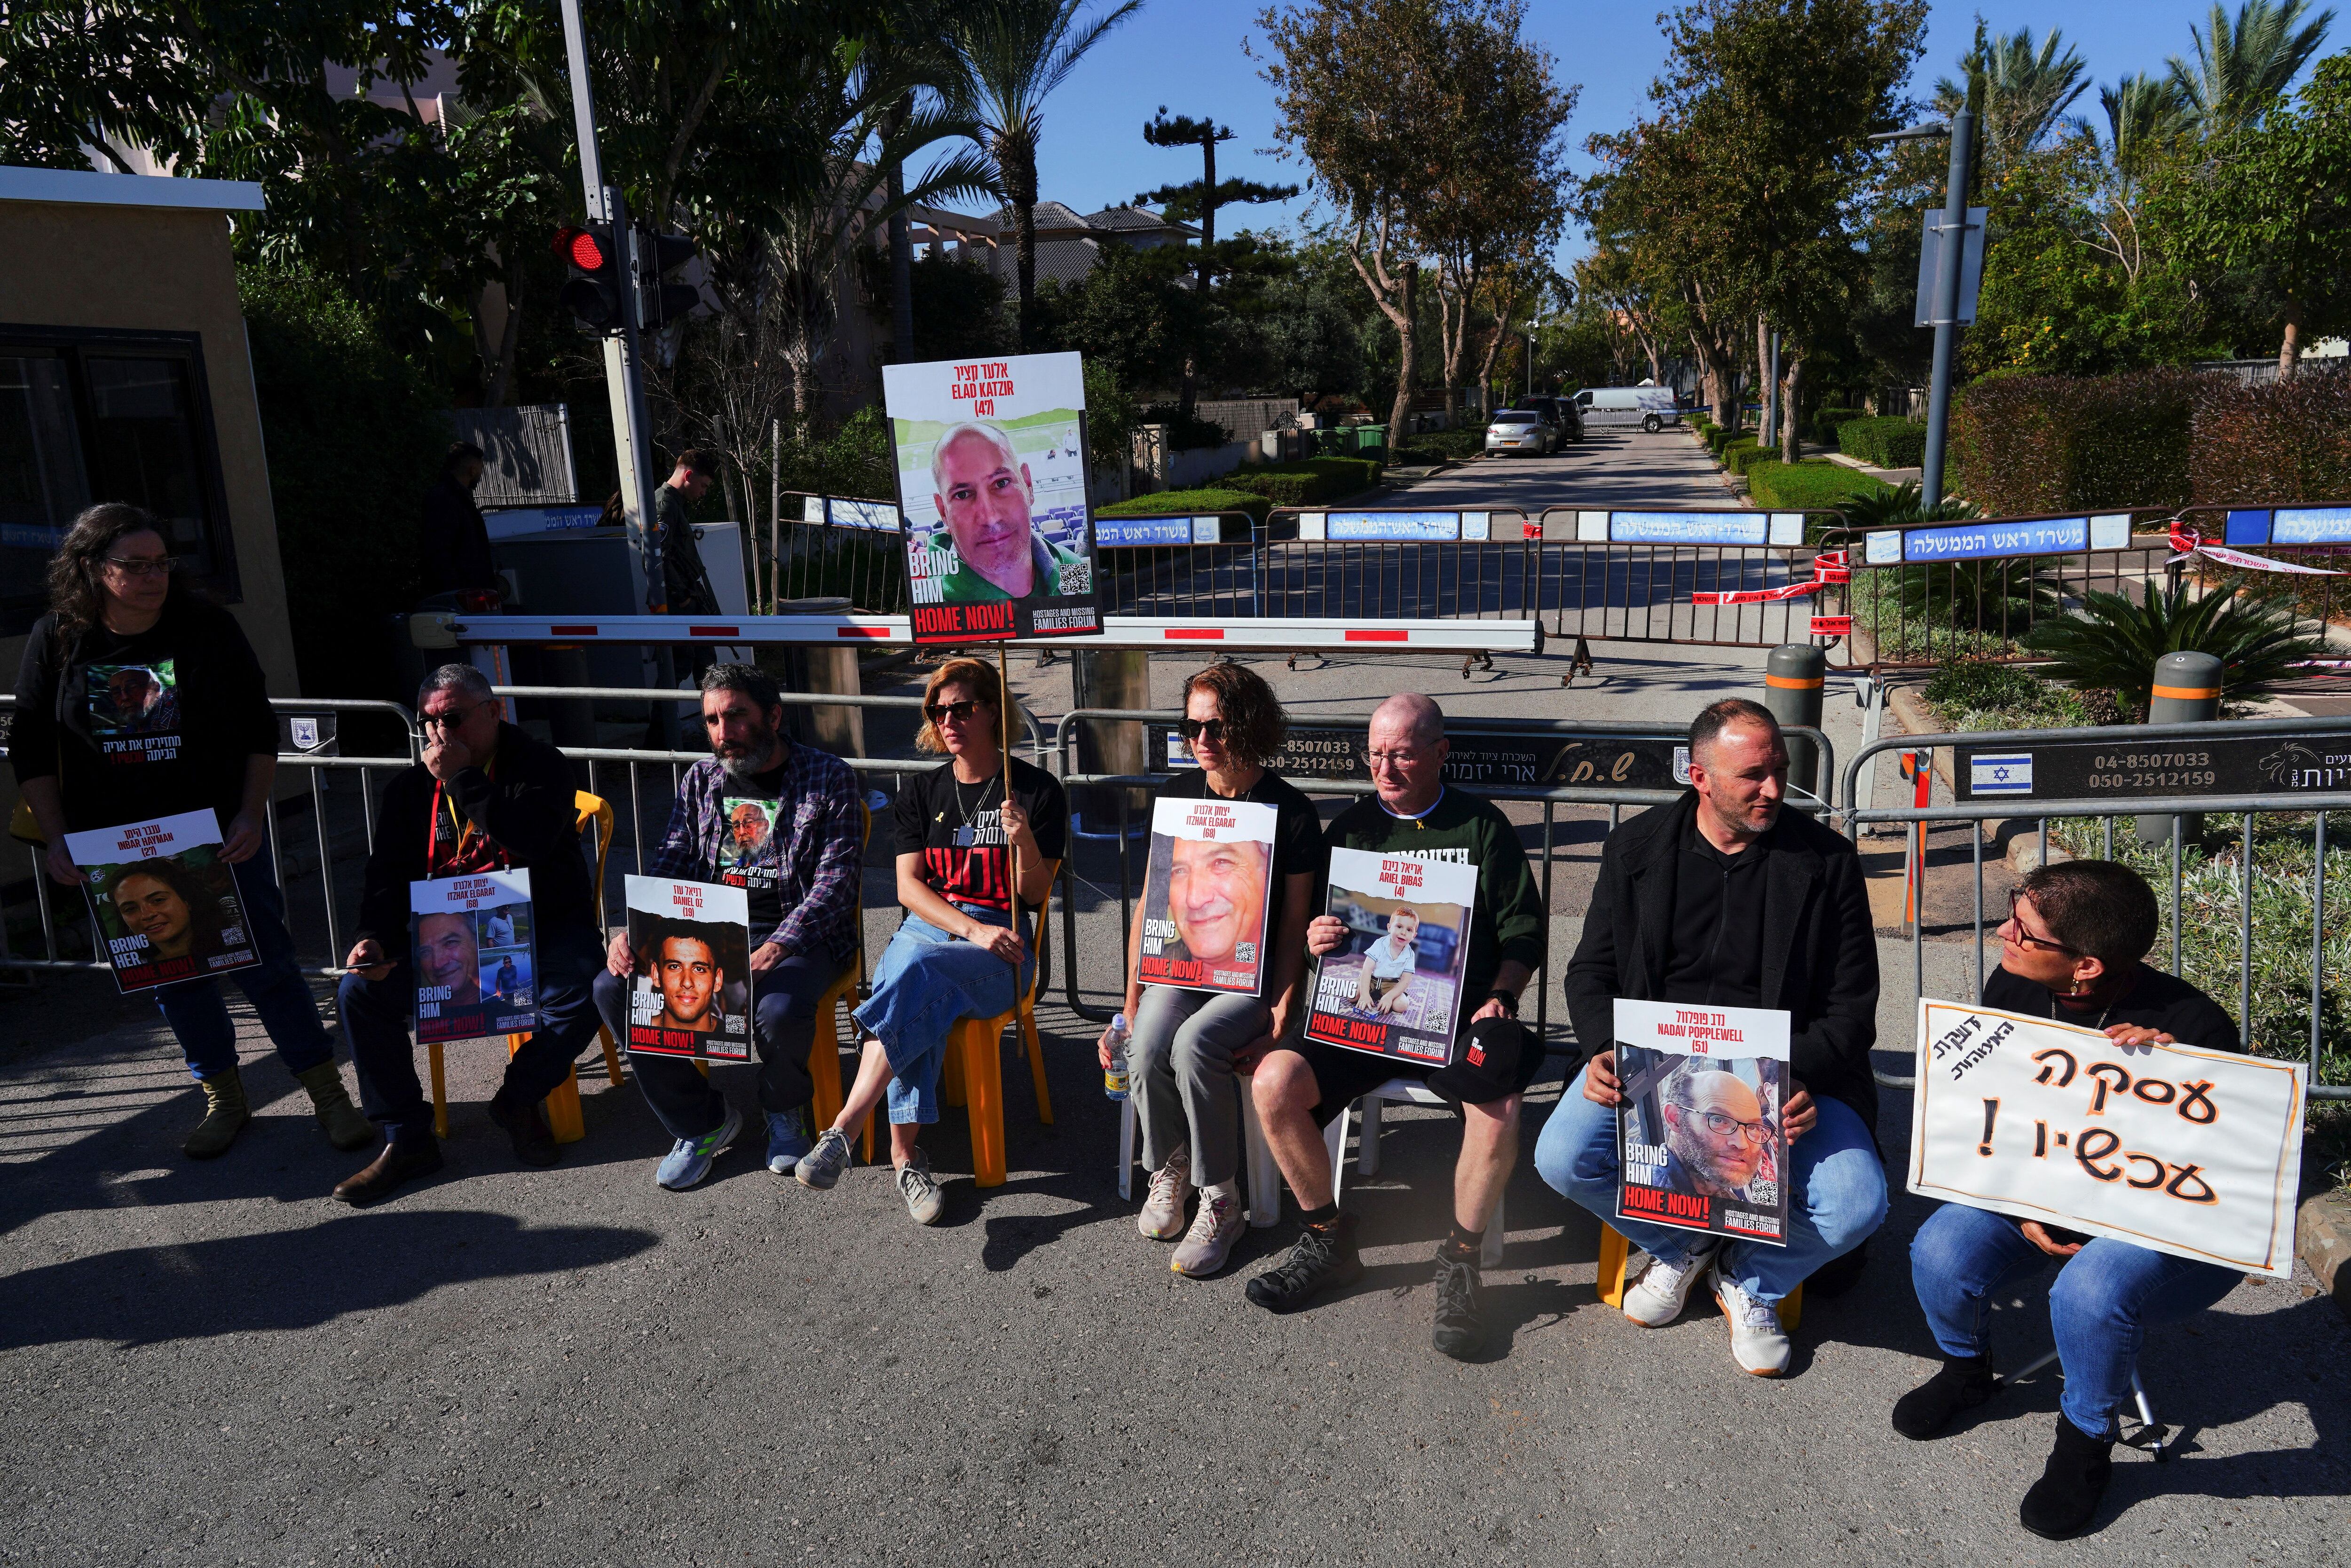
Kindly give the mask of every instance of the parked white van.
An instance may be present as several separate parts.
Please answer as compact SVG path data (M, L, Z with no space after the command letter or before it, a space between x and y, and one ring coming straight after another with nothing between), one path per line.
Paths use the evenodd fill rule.
M1681 416L1671 388L1652 385L1629 388L1586 389L1578 392L1574 400L1583 413L1585 428L1627 428L1635 426L1652 433L1679 423Z

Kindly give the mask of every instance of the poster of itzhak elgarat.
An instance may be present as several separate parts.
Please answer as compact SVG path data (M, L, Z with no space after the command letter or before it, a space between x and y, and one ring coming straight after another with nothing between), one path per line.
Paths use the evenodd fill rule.
M423 1042L443 1042L533 1031L539 1022L536 1001L535 926L528 870L507 870L411 883L412 946L418 1037Z
M1346 947L1318 959L1306 1032L1310 1039L1423 1064L1449 1065L1460 1005L1478 875L1474 865L1337 848L1331 850L1326 914L1341 919L1350 930Z
M223 840L214 811L204 810L66 835L67 850L84 875L95 923L120 990L128 992L238 969L258 963L229 866L220 859Z
M2101 1031L1961 1003L1925 999L1919 1002L1909 1191L2280 1280L2292 1273L2305 1085L2300 1063L2169 1044L2117 1045Z
M1139 943L1138 977L1144 983L1249 996L1261 995L1277 810L1267 804L1211 799L1162 799L1155 803L1142 910L1144 922Z
M908 569L913 639L920 644L1100 633L1088 502L1082 366L1076 352L883 366L885 406L892 428Z
M1789 1080L1790 1014L1779 1010L1618 999L1614 1003L1614 1071L1623 1086L1619 1119L1621 1170L1620 1217L1784 1246L1787 1209L1784 1107Z
M747 893L740 886L629 875L624 887L632 966L627 1045L633 1053L734 1061L749 1061L752 1046Z

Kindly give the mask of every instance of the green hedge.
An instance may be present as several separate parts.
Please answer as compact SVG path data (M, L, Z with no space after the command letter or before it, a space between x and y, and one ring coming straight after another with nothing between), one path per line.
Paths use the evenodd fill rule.
M1764 508L1793 510L1836 507L1849 500L1890 492L1890 487L1874 477L1820 458L1791 465L1771 457L1749 465L1745 472L1750 500Z
M2191 433L2199 405L2225 385L2216 378L2183 369L2160 368L2104 377L1991 376L1961 389L1950 417L1950 460L1956 489L1992 516L2067 513L2090 508L2173 507L2191 499Z
M1462 460L1484 452L1484 425L1481 422L1476 425L1458 429L1424 433L1405 438L1410 445L1422 451L1434 453L1450 460Z
M1743 476L1760 463L1777 460L1780 450L1777 444L1767 448L1750 443L1732 446L1727 450L1724 458L1725 470L1734 476Z
M1836 426L1838 449L1882 469L1913 467L1923 465L1926 436L1926 427L1895 416L1847 420Z
M1214 486L1147 495L1095 508L1095 516L1116 517L1174 516L1237 511L1246 512L1256 523L1263 524L1274 503L1266 496L1227 487Z
M1226 487L1264 496L1279 506L1306 506L1357 494L1378 484L1383 465L1376 458L1326 456L1290 463L1246 465L1220 477L1219 483Z
M1835 405L1823 405L1815 412L1813 422L1815 429L1823 433L1823 439L1834 440L1837 430L1842 424L1868 417L1865 409Z

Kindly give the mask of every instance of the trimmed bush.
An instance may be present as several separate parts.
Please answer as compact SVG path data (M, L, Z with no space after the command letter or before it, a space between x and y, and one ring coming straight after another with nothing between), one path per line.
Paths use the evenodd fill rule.
M1915 467L1923 465L1927 429L1904 418L1890 416L1848 420L1839 423L1836 430L1838 449L1880 468Z
M1188 515L1236 511L1247 512L1255 523L1262 524L1274 504L1267 496L1224 487L1203 487L1195 489L1164 492L1139 497L1094 509L1097 517L1127 517Z
M1473 426L1450 430L1423 433L1407 438L1410 444L1417 449L1436 454L1447 460L1463 460L1484 451L1484 425L1482 422Z
M2314 371L2307 362L2294 381L2249 387L2213 377L2200 392L2194 413L2189 465L2192 499L2199 504L2329 502L2351 498L2351 372Z
M1295 463L1247 465L1219 478L1223 486L1269 497L1277 506L1305 506L1356 494L1377 485L1383 465L1372 458L1331 456L1309 459Z
M1823 433L1825 438L1833 439L1839 427L1846 423L1868 417L1865 409L1824 404L1814 413L1813 421L1815 428Z
M1778 460L1780 449L1776 444L1767 447L1753 444L1747 444L1732 447L1726 452L1724 465L1727 471L1735 476L1743 476L1758 463Z
M1745 471L1750 500L1763 508L1793 510L1834 507L1856 497L1889 493L1890 487L1874 477L1824 460L1807 460L1792 465L1769 456L1749 465Z
M2154 369L2105 377L1995 376L1963 388L1955 403L1950 426L1950 457L1955 486L1994 517L2072 512L2094 508L2172 508L2189 501L2190 428L2197 403L2212 389L2215 379L2185 370Z

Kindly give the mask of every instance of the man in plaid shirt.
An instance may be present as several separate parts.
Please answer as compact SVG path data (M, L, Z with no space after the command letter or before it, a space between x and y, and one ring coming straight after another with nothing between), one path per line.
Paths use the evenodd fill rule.
M776 683L752 665L722 663L701 677L703 720L714 755L686 770L649 875L743 886L749 901L752 1031L760 1060L759 1099L767 1119L768 1167L787 1175L810 1146L807 1113L814 1090L808 1070L818 999L841 974L857 947L856 917L863 854L864 809L851 769L838 758L793 742L781 732L782 706ZM638 1081L651 1107L675 1142L655 1174L660 1186L679 1191L698 1184L741 1130L742 1116L687 1058L646 1055L632 1058ZM594 982L594 1001L616 1040L626 1040L630 986L636 961L624 928L611 938L606 969Z

